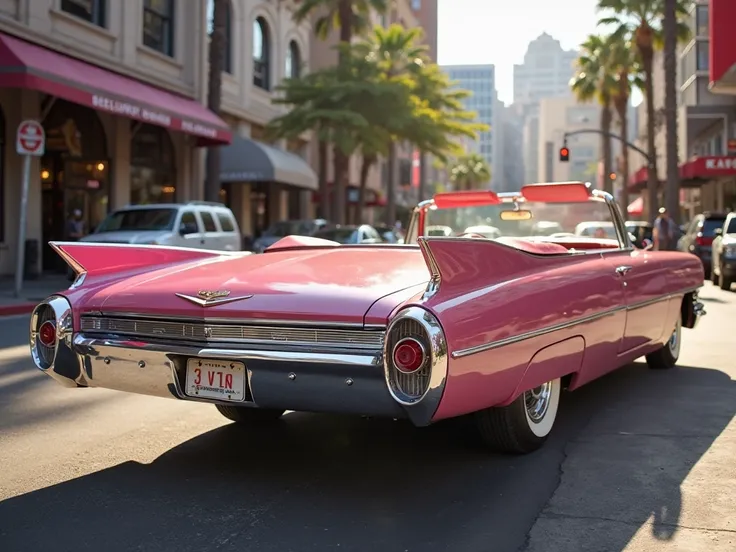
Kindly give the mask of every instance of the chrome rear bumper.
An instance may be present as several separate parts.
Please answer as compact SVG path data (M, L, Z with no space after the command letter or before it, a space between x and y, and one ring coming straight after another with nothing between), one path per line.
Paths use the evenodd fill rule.
M65 387L97 387L150 396L235 406L317 412L354 414L395 418L408 418L417 426L430 425L438 407L447 378L446 344L439 328L435 329L432 356L434 362L429 389L414 402L403 402L397 399L390 386L391 377L384 363L384 351L364 347L352 349L305 347L244 346L177 342L167 339L132 338L119 335L101 335L83 331L74 334L70 303L62 296L52 296L37 307L31 317L30 339L31 353L36 367ZM224 401L187 395L185 389L187 361L191 359L213 359L243 362L246 369L246 390L242 402ZM56 344L42 345L39 336L39 327L47 320L54 321L56 329ZM422 319L431 315L421 310Z
M333 354L192 347L95 338L77 334L73 339L71 355L57 355L57 362L45 372L67 386L97 387L153 396L211 403L221 403L216 400L187 396L182 385L186 378L186 363L189 358L238 360L247 366L247 387L244 402L221 402L229 405L318 412L327 412L405 418L408 414L392 398L385 383L381 354ZM59 360L75 358L74 366Z

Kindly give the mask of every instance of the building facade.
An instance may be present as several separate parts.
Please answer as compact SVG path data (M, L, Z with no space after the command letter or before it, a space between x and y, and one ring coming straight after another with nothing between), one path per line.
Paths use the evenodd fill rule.
M595 131L600 129L600 119L601 107L595 104L581 104L571 97L543 98L539 103L537 158L536 165L539 171L532 181L537 182L570 181L598 182L598 164L601 148L601 137L595 133L584 133L571 136L566 140L569 152L569 162L560 162L559 151L565 140L565 133L578 131L591 130Z
M523 153L523 143L524 119L518 104L504 107L500 112L503 139L500 145L501 168L503 175L497 191L502 192L508 192L520 190L525 181Z
M3 127L0 166L0 275L14 274L15 270L23 161L14 148L20 121L31 119L42 123L46 136L45 155L31 159L26 238L39 246L39 255L25 255L30 271L63 269L57 256L45 245L48 241L67 239L66 226L71 212L80 210L88 232L111 210L128 204L179 201L200 197L202 176L201 146L228 144L232 138L228 125L202 106L206 95L206 70L201 53L207 48L201 2L176 3L171 1L131 0L18 0L0 2L0 123Z
M310 165L309 135L304 135L301 140L272 142L264 132L269 121L285 112L286 108L273 103L278 85L284 78L296 77L309 71L312 28L309 22L298 24L292 18L297 1L291 0L276 2L266 0L230 0L226 21L226 47L222 80L222 96L221 115L233 130L232 143L221 148L221 198L233 211L247 241L258 237L273 223L288 219L301 219L311 216L314 197L318 187L317 175ZM206 0L201 5L200 17L212 23L213 0ZM207 44L199 52L200 59L207 60Z
M720 22L728 21L727 13L714 19L708 0L700 0L693 5L689 18L692 39L679 47L678 82L679 86L678 105L678 151L679 163L681 218L687 219L697 212L708 211L726 211L736 208L736 95L713 93L729 91L724 81L721 86L711 84L711 61L714 56L720 62L723 50L735 60L730 28L719 29ZM664 183L666 179L666 147L664 114L664 82L663 53L657 52L655 56L653 80L657 118L655 122L658 174L660 181L660 205L664 204ZM634 192L645 191L648 174L645 161L638 158L638 169L629 181ZM639 107L637 144L646 150L646 106L643 102ZM646 193L642 193L642 202L646 203ZM632 157L632 169L637 167ZM718 0L711 2L718 8ZM723 75L728 79L727 70ZM723 6L733 6L727 2Z
M494 65L455 65L441 67L457 85L457 87L471 92L471 96L464 100L465 109L477 113L477 121L490 127L488 131L479 132L477 141L465 140L465 147L470 152L480 154L490 167L492 176L490 186L494 190L500 189L503 176L501 143L502 144L502 131L500 107L496 86Z
M539 124L539 102L546 98L571 97L570 81L575 73L575 62L579 52L572 50L564 50L559 41L544 33L529 44L522 64L514 65L514 103L523 115L523 154L526 182L533 182L539 174L538 162L540 155L538 148L540 143Z

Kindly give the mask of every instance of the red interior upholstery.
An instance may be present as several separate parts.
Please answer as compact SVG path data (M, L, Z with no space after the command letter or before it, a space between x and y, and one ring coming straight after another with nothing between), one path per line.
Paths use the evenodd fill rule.
M568 253L568 249L564 246L549 242L539 242L515 238L509 238L505 237L497 240L501 243L529 253L546 255L555 254L561 254Z

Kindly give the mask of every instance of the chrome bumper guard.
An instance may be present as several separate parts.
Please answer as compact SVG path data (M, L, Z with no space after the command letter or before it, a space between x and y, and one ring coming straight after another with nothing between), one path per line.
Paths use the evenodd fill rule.
M31 319L31 351L36 367L65 387L95 387L151 396L234 406L315 412L338 413L409 419L417 426L430 425L440 397L429 397L425 404L401 405L394 399L386 383L382 351L329 352L210 348L193 345L135 341L118 336L100 337L71 332L71 312L66 298L52 297L37 307ZM227 402L190 396L185 393L182 383L186 381L186 365L189 358L236 360L245 364L247 373L245 400L241 402ZM41 308L52 308L56 316L58 331L56 349L52 359L38 353L37 332ZM447 373L442 376L441 389L435 389L441 397Z

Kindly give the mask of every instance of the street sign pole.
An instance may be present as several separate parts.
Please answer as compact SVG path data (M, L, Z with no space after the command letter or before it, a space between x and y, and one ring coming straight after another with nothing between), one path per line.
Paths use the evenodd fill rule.
M28 197L30 185L31 155L25 155L23 160L22 187L19 218L18 239L18 245L16 259L15 288L15 293L16 297L20 297L23 284L23 277L25 257L25 247Z
M42 125L38 121L32 120L24 120L18 127L16 138L16 152L23 157L22 185L20 206L16 261L15 284L15 296L20 297L22 292L25 258L25 247L27 220L27 208L31 174L31 158L43 156L45 149L45 132Z

